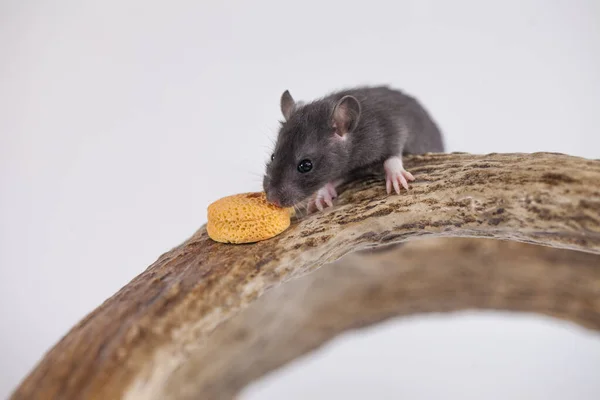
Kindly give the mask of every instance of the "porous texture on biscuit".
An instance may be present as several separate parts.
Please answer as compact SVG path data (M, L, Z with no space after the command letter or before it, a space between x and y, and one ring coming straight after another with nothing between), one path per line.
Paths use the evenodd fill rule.
M267 202L264 192L238 194L222 198L209 205L208 212L207 232L210 238L218 242L227 243L251 243L271 238L285 231L290 225L291 209L281 208Z

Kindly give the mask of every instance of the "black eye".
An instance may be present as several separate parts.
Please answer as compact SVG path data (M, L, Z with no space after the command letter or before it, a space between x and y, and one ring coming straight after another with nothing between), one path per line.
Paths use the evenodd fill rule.
M275 160L274 159L274 154L272 154L271 157L271 161Z
M309 172L312 168L312 163L310 160L306 159L300 162L298 166L298 170L300 173L304 173Z

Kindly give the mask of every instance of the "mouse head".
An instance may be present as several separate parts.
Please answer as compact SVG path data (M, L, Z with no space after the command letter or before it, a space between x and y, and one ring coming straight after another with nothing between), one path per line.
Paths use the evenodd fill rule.
M309 197L325 184L341 177L347 167L350 150L351 134L357 127L361 111L360 104L355 97L345 96L336 101L327 99L319 100L305 105L295 102L287 89L281 96L280 106L284 119L281 123L274 152L266 167L263 183L263 187L269 201L283 207L289 207L297 204Z

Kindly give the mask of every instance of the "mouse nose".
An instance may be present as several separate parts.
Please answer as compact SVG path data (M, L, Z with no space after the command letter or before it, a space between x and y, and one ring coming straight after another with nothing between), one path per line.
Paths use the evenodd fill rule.
M281 203L278 199L273 196L273 192L272 191L266 193L266 198L268 202L273 204L279 207L281 207Z

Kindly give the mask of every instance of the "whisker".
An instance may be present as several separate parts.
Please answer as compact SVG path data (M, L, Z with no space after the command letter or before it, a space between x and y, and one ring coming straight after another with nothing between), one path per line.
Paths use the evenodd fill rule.
M304 215L302 211L303 211L299 205L294 205L295 215L296 217L300 217Z
M295 211L297 216L303 216L308 214L308 201L302 201L298 203L293 205Z

